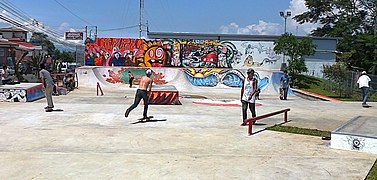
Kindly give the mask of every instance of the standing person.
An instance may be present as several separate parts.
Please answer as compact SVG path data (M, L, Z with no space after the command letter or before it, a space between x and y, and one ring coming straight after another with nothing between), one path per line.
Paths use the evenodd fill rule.
M152 82L153 82L151 78L152 71L149 69L147 70L146 71L146 76L143 76L140 81L139 86L136 92L134 102L126 111L125 113L125 117L128 117L129 113L135 108L136 108L141 100L142 98L144 102L143 120L144 119L148 119L147 113L148 107L148 97L152 87Z
M62 71L62 69L63 65L62 62L59 62L57 66L58 72L59 73L63 72Z
M287 96L289 87L290 78L288 74L287 70L284 70L284 73L280 79L280 88L282 88L283 92L283 98L281 99L287 100Z
M369 83L371 80L367 74L366 71L363 71L361 75L358 79L357 83L359 84L359 88L361 89L362 102L362 106L364 107L368 107L368 105L366 103L368 96L369 87Z
M41 65L40 63L40 68L39 75L42 83L45 89L45 94L47 101L47 105L49 105L44 108L47 111L45 112L50 112L53 110L54 106L52 98L53 89L54 85L53 80L49 72L45 69L45 65L42 63Z
M254 77L254 75L255 71L251 68L247 70L247 77L244 79L243 84L241 91L241 98L242 108L243 122L241 125L245 126L247 124L243 121L247 119L247 111L248 105L253 117L256 117L255 103L256 97L255 97L257 89L257 81ZM254 121L253 124L255 123Z
M130 72L132 71L128 71L129 83L129 87L132 88L134 77L132 73Z
M0 85L5 84L7 84L9 74L7 68L8 67L4 64L2 67L0 74L1 75L0 80Z

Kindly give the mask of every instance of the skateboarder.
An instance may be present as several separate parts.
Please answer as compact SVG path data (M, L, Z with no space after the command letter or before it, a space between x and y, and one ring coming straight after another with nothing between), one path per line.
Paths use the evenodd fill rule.
M369 83L371 80L367 74L366 71L363 71L361 75L358 79L357 84L358 82L359 87L361 90L362 103L362 107L368 107L367 103L366 103L368 98L369 84Z
M54 85L53 80L49 72L45 69L45 65L43 63L41 64L40 65L40 70L39 75L44 88L45 88L45 94L47 101L48 106L45 107L46 112L50 112L53 110L54 106L52 98L53 89Z
M289 89L290 78L288 74L287 70L284 70L284 73L280 79L280 88L281 88L283 92L283 96L282 98L280 97L281 100L287 100L288 89Z
M247 76L243 82L243 85L241 91L242 112L243 117L243 122L241 125L245 126L246 124L244 121L245 120L247 119L247 111L248 105L253 117L256 117L255 104L256 97L255 97L257 90L257 81L254 77L254 75L255 71L251 68L247 70ZM253 125L255 122L254 120Z
M135 97L134 103L127 109L125 113L125 117L128 117L129 113L135 108L136 108L141 100L142 98L144 102L143 120L144 119L148 119L147 113L148 107L148 97L152 87L152 82L153 82L151 78L152 71L149 69L147 70L146 71L146 75L142 77L140 81L139 86L136 92Z

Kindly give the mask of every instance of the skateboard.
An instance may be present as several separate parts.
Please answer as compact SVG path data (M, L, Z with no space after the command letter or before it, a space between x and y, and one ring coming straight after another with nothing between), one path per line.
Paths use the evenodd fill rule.
M280 100L283 100L283 88L279 88L279 96Z
M58 111L64 111L61 109L45 109L45 112L49 112Z
M142 118L137 119L140 121L146 120L147 121L151 120L154 116L149 116L145 118L144 117Z

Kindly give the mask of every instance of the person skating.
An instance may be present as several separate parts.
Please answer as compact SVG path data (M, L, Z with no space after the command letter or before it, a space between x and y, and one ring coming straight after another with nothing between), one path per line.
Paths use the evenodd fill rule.
M40 68L39 75L42 83L45 89L45 94L47 101L47 105L45 108L46 112L54 111L53 110L54 106L52 98L52 96L54 84L53 80L49 72L45 69L45 66L42 62L42 64L40 64Z
M284 100L287 100L288 89L289 89L290 78L288 74L287 70L284 70L284 73L280 79L280 87L283 91L283 97L280 99Z
M366 103L368 98L369 84L369 83L371 80L367 74L366 71L363 71L361 75L358 79L357 83L358 83L360 90L361 88L362 105L364 107L368 107L367 103Z
M153 82L151 78L152 71L150 69L146 70L146 75L142 77L139 83L139 86L136 92L134 102L126 111L125 113L125 117L128 117L130 112L138 106L139 102L140 102L142 98L144 102L144 106L143 117L144 119L148 119L147 113L148 109L148 97L152 87L152 82Z

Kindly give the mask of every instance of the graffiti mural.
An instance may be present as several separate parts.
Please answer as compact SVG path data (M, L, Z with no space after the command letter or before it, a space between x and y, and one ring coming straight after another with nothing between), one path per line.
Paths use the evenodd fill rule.
M179 100L179 95L178 91L164 91L152 90L152 91L149 96L149 104L160 105L181 105L181 103Z
M256 44L257 43L247 42L242 42L241 45L245 50L244 59L244 63L243 65L247 67L260 67L260 66L268 64L268 65L275 64L280 58L273 50L273 46L269 43L263 43L259 42Z
M129 71L134 75L134 79L133 84L139 84L140 80L145 74L145 69L135 69L125 68L121 68L121 69L115 72L114 70L108 69L107 72L102 73L102 76L105 80L106 81L113 84L119 83L126 84L129 82L128 71ZM167 84L168 82L164 80L165 76L163 73L157 72L156 72L152 70L152 75L153 83L159 85L163 84Z
M94 43L89 41L85 45L85 65L94 66L122 66L145 67L174 67L197 68L235 68L262 67L268 69L276 69L280 68L281 59L280 55L275 54L273 50L273 42L253 41L230 41L208 40L191 40L175 39L151 40L127 38L97 38Z
M216 86L220 84L230 87L242 87L242 84L245 77L241 71L233 69L232 70L224 69L206 69L208 68L200 69L190 68L185 70L185 72L186 76L190 83L194 85L195 86L207 86L212 87ZM260 78L259 74L255 72L254 78L258 80L258 82L257 87L262 90L266 88L268 85L269 81L269 77Z
M27 90L15 89L0 89L0 101L15 102L27 102L26 91Z
M44 97L43 87L42 84L39 85L27 88L22 88L22 89L18 87L19 88L1 88L0 91L0 103L1 101L12 102L30 102Z

